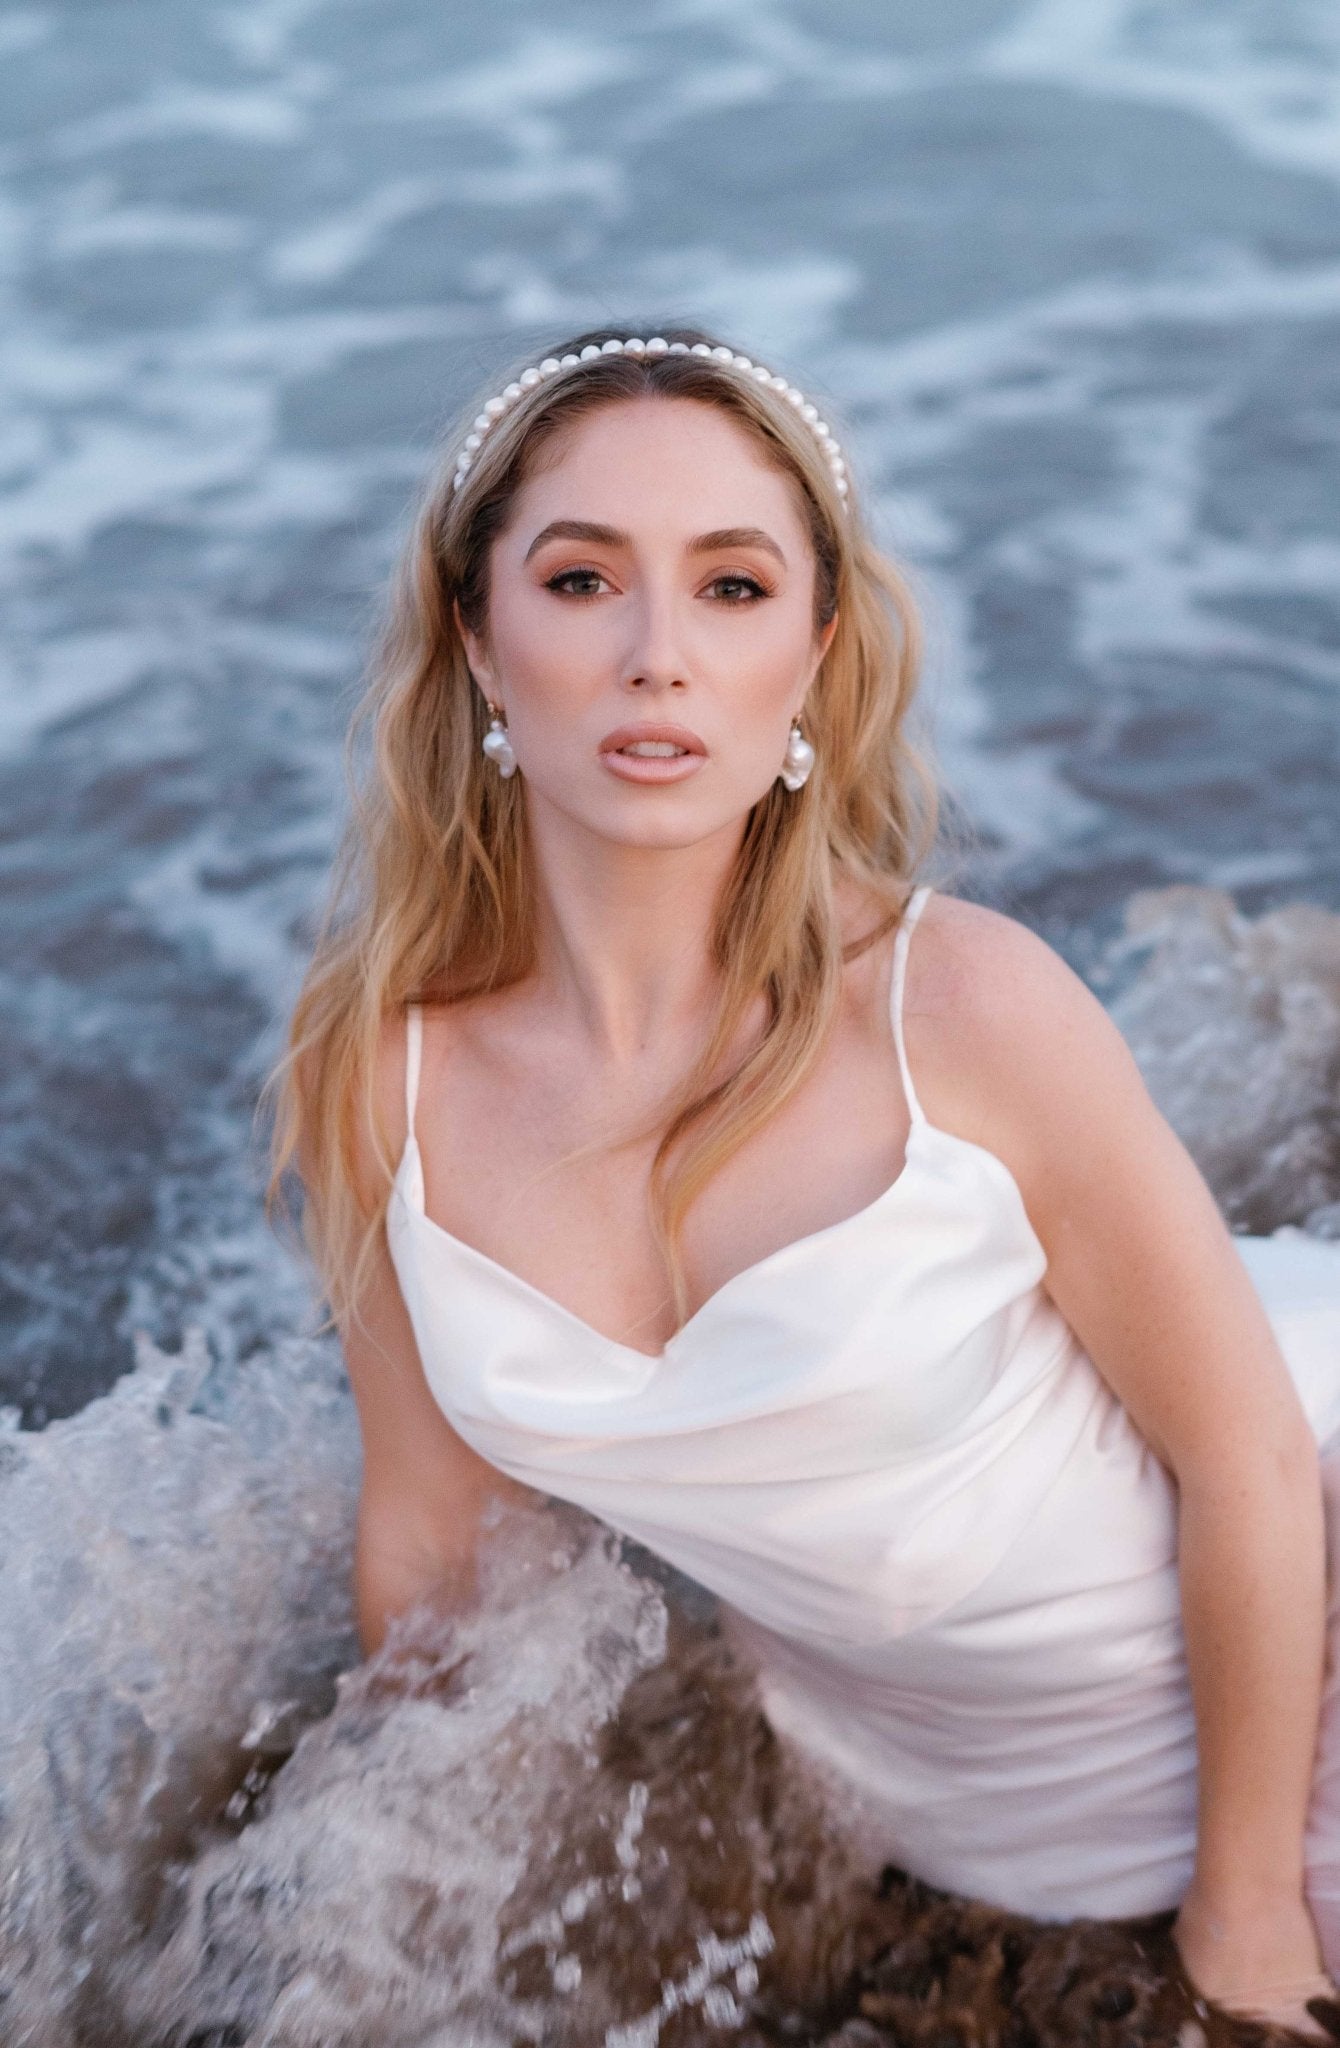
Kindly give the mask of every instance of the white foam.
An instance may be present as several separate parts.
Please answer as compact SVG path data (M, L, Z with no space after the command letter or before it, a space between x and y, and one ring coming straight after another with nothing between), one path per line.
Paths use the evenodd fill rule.
M357 1436L331 1351L291 1344L229 1375L213 1369L198 1331L176 1359L140 1344L136 1370L74 1418L0 1444L0 1543L7 1562L0 1589L6 1655L0 1666L0 1778L6 1787L6 1885L0 1907L0 1974L9 2040L53 2048L93 1995L96 1967L138 1938L139 1918L163 1887L166 1858L188 1842L211 1801L221 1801L258 1700L294 1701L299 1719L328 1711L336 1673L353 1654L348 1580L340 1565L350 1543L358 1462Z
M1275 0L1267 12L1221 0L1033 0L977 57L986 74L1005 79L1045 80L1088 94L1174 107L1213 122L1243 150L1270 164L1340 178L1340 17L1327 0Z
M607 86L626 83L647 68L628 42L606 35L584 35L573 25L562 33L545 29L521 34L510 47L481 62L455 67L379 94L368 110L397 121L454 118L485 126L492 125L515 142L532 143L547 132L530 124L526 117L534 110L560 106Z
M737 0L725 16L715 0L679 0L676 11L685 28L702 27L716 38L724 34L740 54L695 66L690 63L677 73L652 116L655 126L668 125L685 114L750 104L793 93L797 87L816 100L886 98L936 84L949 68L938 59L920 60L893 54L879 36L858 44L848 37L812 32L791 8L771 0Z
M655 2039L674 2013L735 2025L749 2000L789 1981L826 1996L827 1912L841 1918L866 1882L821 1814L809 1772L756 1735L754 1690L710 1625L673 1617L665 1589L627 1564L615 1539L576 1511L545 1503L486 1513L478 1604L452 1616L428 1602L396 1619L378 1656L359 1662L350 1600L358 1431L335 1346L295 1343L225 1366L193 1331L178 1358L139 1344L136 1371L79 1415L36 1436L0 1431L0 1607L9 1654L0 1667L0 1765L6 1790L7 1881L0 1899L0 1979L8 2041L55 2048L96 2026L99 2040L165 2043L234 2029L308 2048L547 2039L570 2007L585 2039ZM703 1856L710 1910L695 1900L694 1857Z
M45 543L70 549L85 545L101 527L129 516L164 516L180 502L203 490L246 480L268 437L268 399L259 389L249 393L236 384L200 395L186 417L167 423L148 418L91 420L71 427L67 445L24 482L0 497L0 552Z
M240 60L260 69L279 68L286 62L296 31L325 10L329 0L245 0L245 4L225 5L215 9L208 20L208 32Z
M1340 1195L1340 1163L1334 1138L1334 1077L1340 1057L1340 918L1308 903L1291 903L1251 920L1220 889L1187 885L1136 893L1126 905L1126 933L1111 949L1101 973L1121 978L1140 965L1110 1005L1162 1110L1193 1154L1226 1211L1239 1227L1263 1235L1328 1209Z
M1298 634L1254 628L1226 610L1255 594L1333 599L1340 563L1340 543L1325 534L1234 539L1208 529L1203 512L1209 439L1225 402L1216 383L1164 396L1148 385L1124 391L1113 358L1169 321L1188 328L1330 326L1340 317L1340 266L1277 267L1232 254L1182 276L1135 284L1088 281L884 346L842 343L833 350L832 376L861 420L856 462L877 480L880 531L917 560L931 628L926 686L947 779L1007 851L1059 849L1066 840L1102 832L1104 810L1064 785L1059 750L1036 742L1008 752L988 745L993 708L978 677L990 651L976 647L969 606L971 590L986 574L1003 569L1026 586L1064 583L1071 609L1066 649L1087 666L1138 653L1287 667L1314 682L1340 686L1340 656ZM1100 430L1113 451L1102 481L1079 503L1063 488L1048 508L1012 520L999 536L965 556L965 542L936 500L938 469L984 465L981 439L999 430L1053 429Z
M272 276L283 283L324 284L342 276L375 250L383 231L445 202L453 188L441 178L415 177L388 181L363 194L352 206L278 243L268 256L267 267Z
M308 110L301 102L315 93L327 75L312 69L304 77L305 92L294 91L292 78L287 92L246 87L208 89L170 81L152 87L141 100L69 123L52 135L49 146L56 156L77 160L134 143L172 137L213 137L250 146L287 147L300 139L308 127Z
M1035 743L1012 753L989 748L991 701L981 679L982 652L974 642L962 591L951 574L937 575L923 555L923 566L909 577L924 630L925 646L921 691L928 725L922 744L934 753L938 786L964 807L974 827L996 843L985 864L988 868L1020 854L1056 848L1068 838L1078 838L1102 824L1102 809L1065 784L1058 768L1059 749ZM897 548L902 500L882 505L891 545Z
M69 634L8 656L0 650L0 753L19 754L36 736L64 718L109 701L143 673L151 651L142 632L110 631Z
M234 251L248 244L254 229L243 217L178 207L122 206L95 213L67 214L57 225L48 245L51 256L73 260L91 254L175 250L190 252Z

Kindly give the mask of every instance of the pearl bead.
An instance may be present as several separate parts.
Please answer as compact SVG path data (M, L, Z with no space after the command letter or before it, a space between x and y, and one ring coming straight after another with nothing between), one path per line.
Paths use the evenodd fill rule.
M794 792L804 784L812 770L816 759L814 748L794 727L789 736L784 756L781 778L786 788Z
M498 768L503 778L508 778L516 771L517 761L510 737L500 722L495 720L482 739L482 751Z
M803 417L827 458L836 491L843 500L848 496L846 465L834 434L813 403L782 375L723 344L672 342L658 335L645 340L640 337L611 337L600 344L588 343L578 352L569 352L558 358L550 356L520 372L519 378L486 402L463 443L455 474L457 485L464 479L483 440L505 411L546 379L585 362L608 356L658 357L670 354L695 356L728 365L784 398Z

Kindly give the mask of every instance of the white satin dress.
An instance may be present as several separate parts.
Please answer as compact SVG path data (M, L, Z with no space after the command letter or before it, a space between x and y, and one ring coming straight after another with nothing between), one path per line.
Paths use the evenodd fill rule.
M920 1106L903 1046L902 993L910 937L929 890L916 890L895 941L890 1001L894 1036L912 1127L900 1177L860 1212L783 1247L728 1280L653 1357L608 1337L427 1216L415 1124L422 1014L409 1010L406 1091L409 1131L387 1213L388 1242L431 1390L454 1428L482 1456L519 1481L582 1506L712 1589L760 1666L764 1704L775 1726L855 1788L892 1861L936 1885L1044 1919L1145 1914L1177 1905L1190 1878L1195 1840L1196 1746L1180 1609L1175 1486L1041 1284L1047 1261L1011 1171L992 1151L931 1124ZM1264 1302L1320 1444L1340 1438L1340 1245L1287 1232L1235 1241ZM1327 1688L1308 1836L1309 1892L1331 1972L1340 1972L1340 1608L1332 1591ZM1340 1543L1340 1446L1324 1459L1330 1556Z

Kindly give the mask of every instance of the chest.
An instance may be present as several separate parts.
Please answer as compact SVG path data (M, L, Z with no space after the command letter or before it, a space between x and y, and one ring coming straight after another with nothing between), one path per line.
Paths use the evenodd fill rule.
M612 1142L655 1105L659 1093L650 1074L612 1100L601 1079L570 1059L490 1061L444 1031L427 1039L416 1120L424 1177L424 1208L437 1224L616 1342L656 1355L677 1328L667 1271L653 1229L648 1185L656 1141ZM787 1245L856 1214L888 1189L902 1171L910 1125L892 1045L839 1019L819 1059L794 1094L709 1177L685 1215L682 1245L691 1316L734 1278Z

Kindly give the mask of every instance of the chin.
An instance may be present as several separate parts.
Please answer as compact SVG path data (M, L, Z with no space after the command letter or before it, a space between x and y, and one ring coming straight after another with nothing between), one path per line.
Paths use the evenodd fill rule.
M743 828L743 816L723 818L715 815L709 818L681 814L677 818L666 815L636 820L608 818L590 822L589 830L612 845L652 849L679 850L699 844L718 835L736 824Z
M769 783L756 790L746 788L724 793L719 785L710 791L689 780L679 785L626 785L579 793L592 801L574 803L576 776L563 786L549 789L531 781L528 792L565 821L595 840L626 848L681 850L730 833L742 834L750 809L767 794Z

